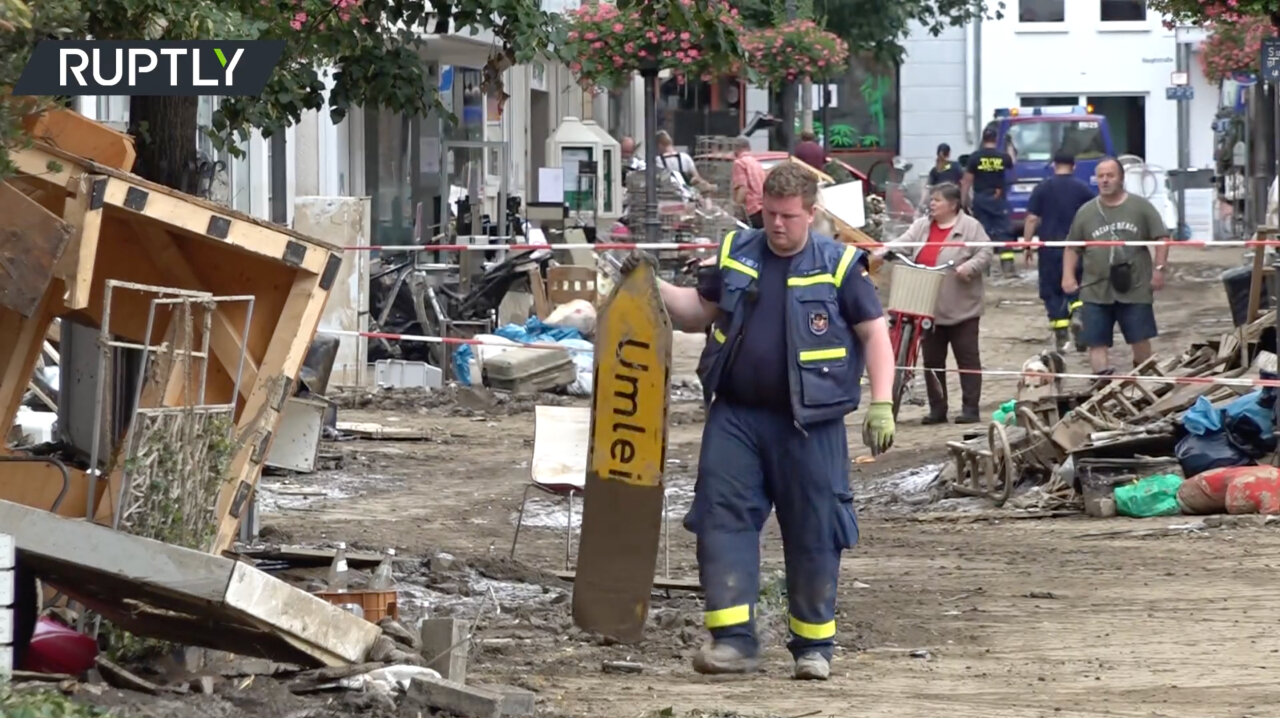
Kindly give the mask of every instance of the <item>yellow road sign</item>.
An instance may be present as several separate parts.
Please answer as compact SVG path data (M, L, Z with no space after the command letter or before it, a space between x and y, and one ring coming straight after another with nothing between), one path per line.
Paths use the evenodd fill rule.
M574 620L581 628L625 641L640 640L645 622L661 533L672 339L671 323L660 296L653 268L643 263L616 286L598 316L594 362L592 423L578 564L573 597Z

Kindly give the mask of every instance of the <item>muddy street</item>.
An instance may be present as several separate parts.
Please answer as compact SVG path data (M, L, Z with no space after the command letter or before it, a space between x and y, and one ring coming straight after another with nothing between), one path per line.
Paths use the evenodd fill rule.
M548 574L564 568L565 504L534 496L529 502L514 562L509 559L515 519L528 477L534 434L532 400L490 405L465 390L427 401L409 394L347 399L339 419L421 430L426 440L327 442L321 450L338 465L310 476L263 477L264 540L322 546L339 539L367 551L397 546L405 615L479 617L469 675L535 690L541 713L562 715L793 716L844 715L1254 715L1280 712L1272 687L1280 647L1266 637L1271 576L1280 560L1280 534L1260 521L1209 522L1220 526L1144 534L1129 531L1180 525L1182 518L1098 520L1079 516L1026 519L966 498L931 503L924 491L944 457L945 441L962 437L962 426L922 427L923 406L904 407L895 449L873 462L853 443L853 485L858 496L862 539L842 562L836 658L831 682L798 684L789 679L780 540L772 519L765 530L759 627L767 647L763 673L753 678L711 679L693 673L688 659L704 638L699 597L680 591L655 593L646 639L636 646L610 645L577 631L570 618L569 586ZM1230 317L1218 273L1242 260L1239 249L1173 251L1174 278L1157 300L1158 352L1177 352L1192 338L1229 329ZM1016 369L1045 344L1047 332L1031 268L1020 279L990 282L981 343L986 368ZM703 410L691 391L672 404L667 480L670 503L670 574L696 579L692 535L680 528L696 471ZM988 377L983 390L983 417L1014 395L1015 376ZM673 376L691 377L702 338L678 334ZM603 673L606 659L639 662L642 674ZM862 412L849 418L851 440L856 440ZM1071 356L1072 370L1086 370L1083 355ZM1127 369L1120 347L1113 362Z

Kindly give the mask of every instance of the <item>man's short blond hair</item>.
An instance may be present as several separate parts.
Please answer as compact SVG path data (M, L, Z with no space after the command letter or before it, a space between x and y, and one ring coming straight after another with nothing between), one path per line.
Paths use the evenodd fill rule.
M817 179L811 172L794 162L785 161L772 168L766 175L763 186L763 195L777 199L801 197L805 208L809 209L816 203L818 192Z

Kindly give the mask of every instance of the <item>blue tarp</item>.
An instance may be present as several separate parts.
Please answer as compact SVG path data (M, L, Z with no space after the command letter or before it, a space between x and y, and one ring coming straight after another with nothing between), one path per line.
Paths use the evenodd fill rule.
M585 341L580 332L574 328L548 325L539 318L532 317L523 325L509 324L495 330L494 334L509 340L522 343L557 343L567 340ZM454 353L453 358L455 374L460 384L468 387L473 383L470 374L470 361L474 354L471 345L461 345Z

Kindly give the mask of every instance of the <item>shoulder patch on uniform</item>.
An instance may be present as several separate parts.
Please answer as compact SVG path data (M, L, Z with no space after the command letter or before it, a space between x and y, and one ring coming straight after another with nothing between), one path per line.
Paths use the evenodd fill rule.
M829 317L826 311L822 310L813 310L809 312L809 328L814 335L823 335L829 330Z

